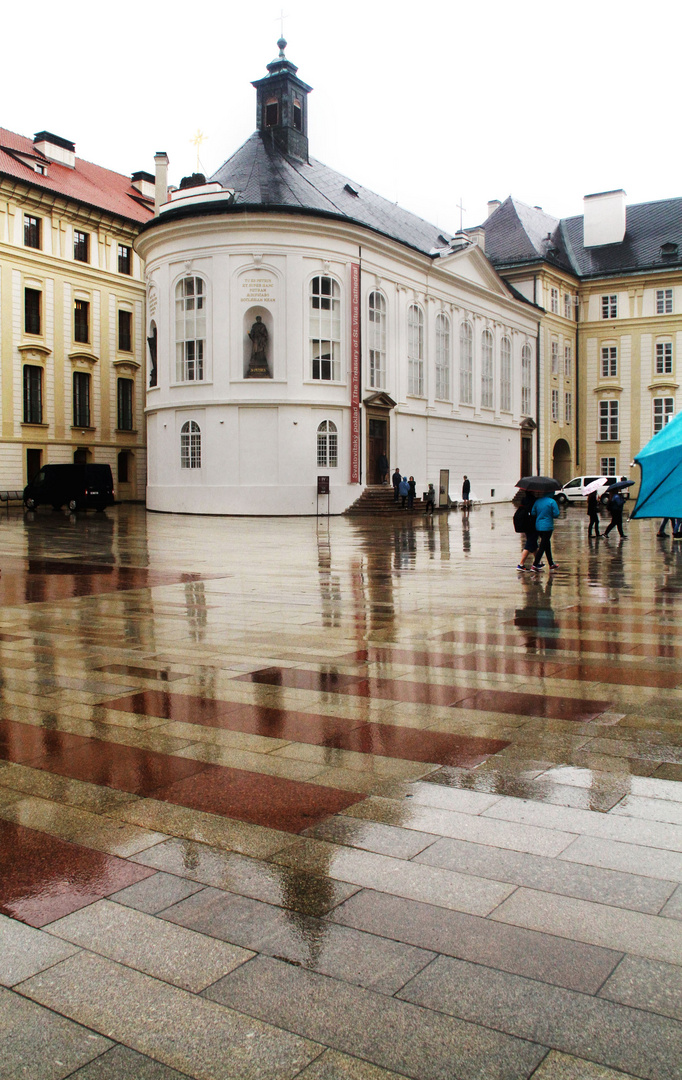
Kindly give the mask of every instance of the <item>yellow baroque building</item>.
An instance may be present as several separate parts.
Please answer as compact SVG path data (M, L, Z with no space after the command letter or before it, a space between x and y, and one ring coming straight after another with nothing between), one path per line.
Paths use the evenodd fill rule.
M146 465L145 421L145 297L144 266L132 247L140 228L153 214L154 178L143 171L127 177L76 158L73 142L43 131L32 140L0 128L0 347L1 379L0 490L21 489L44 463L103 462L112 465L117 499L144 498Z

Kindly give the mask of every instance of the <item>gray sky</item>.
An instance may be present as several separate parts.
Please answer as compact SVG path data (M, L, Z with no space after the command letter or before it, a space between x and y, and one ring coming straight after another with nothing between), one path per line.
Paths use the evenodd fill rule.
M646 5L598 0L463 3L428 0L406 6L362 0L327 5L311 0L290 0L284 8L288 58L298 65L300 77L311 85L309 130L311 156L449 231L459 228L458 202L463 201L465 227L485 219L487 200L511 195L561 217L581 212L584 194L623 186L629 203L681 195L677 56L682 18L680 0L650 0ZM230 0L119 2L114 5L37 0L28 8L14 4L3 13L2 107L0 125L30 137L42 128L75 141L77 155L123 173L153 169L153 152L167 150L173 184L197 167L191 139L199 128L207 137L201 149L202 171L211 174L255 130L255 93L250 83L266 74L266 64L277 55L280 4L264 0L252 5Z

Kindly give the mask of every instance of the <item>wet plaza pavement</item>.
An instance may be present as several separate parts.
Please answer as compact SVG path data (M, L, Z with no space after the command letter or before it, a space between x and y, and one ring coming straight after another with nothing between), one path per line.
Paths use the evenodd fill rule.
M656 522L631 522L628 540L587 541L588 516L575 506L563 511L555 533L556 574L519 573L510 506L483 507L428 519L399 514L379 520L198 518L147 514L140 506L119 506L102 515L9 511L0 527L0 1080L180 1080L390 1080L395 1076L421 1080L676 1080L682 1072L682 543L656 539Z

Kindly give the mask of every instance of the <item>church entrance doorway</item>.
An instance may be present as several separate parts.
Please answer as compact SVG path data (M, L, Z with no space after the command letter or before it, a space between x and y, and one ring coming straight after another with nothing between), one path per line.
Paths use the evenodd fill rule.
M558 439L554 446L553 453L553 471L552 475L555 480L563 485L569 481L572 477L571 454L571 450L569 445L565 439Z
M384 459L388 461L388 419L369 418L368 423L368 454L367 483L372 484L381 484L385 478L386 468ZM382 463L384 467L382 473Z

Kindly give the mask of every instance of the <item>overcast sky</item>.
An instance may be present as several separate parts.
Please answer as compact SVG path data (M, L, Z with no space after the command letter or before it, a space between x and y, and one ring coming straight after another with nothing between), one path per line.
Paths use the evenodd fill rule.
M347 0L342 4L289 0L284 5L287 56L314 90L310 97L309 130L311 156L451 232L459 228L461 198L465 228L485 219L487 200L512 195L558 216L581 213L584 194L623 186L631 203L681 195L678 60L682 6L678 0L650 0L645 4L607 0L572 0L568 3L434 0L404 6L371 0ZM278 48L280 3L225 0L95 3L78 0L36 0L28 7L14 3L2 13L1 126L28 136L44 128L75 142L77 155L123 173L152 169L155 150L169 153L171 183L196 169L196 151L190 140L199 128L207 137L201 148L202 171L211 174L255 130L255 93L250 81L263 77Z

